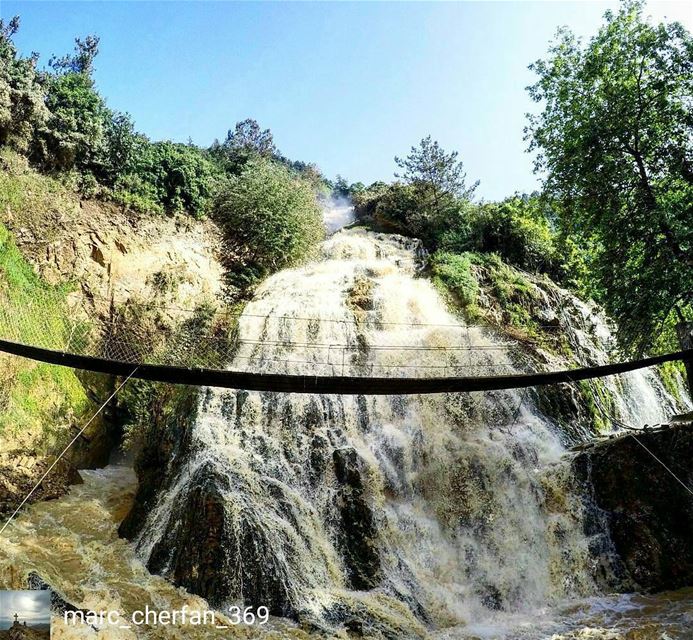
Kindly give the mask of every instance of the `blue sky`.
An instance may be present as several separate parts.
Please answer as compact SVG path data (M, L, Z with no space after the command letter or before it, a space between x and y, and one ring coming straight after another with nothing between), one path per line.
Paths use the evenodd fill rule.
M557 26L567 23L577 34L590 35L598 28L604 10L616 3L599 2L323 3L146 2L53 2L0 0L0 16L6 19L19 13L23 25L16 40L22 52L39 51L43 59L72 50L74 37L96 32L102 39L95 75L99 88L111 107L131 113L138 129L153 138L209 144L243 118L252 117L273 131L278 148L290 158L315 162L330 178L339 173L354 181L390 180L394 170L393 155L402 155L428 132L446 148L459 150L470 180L481 179L478 195L490 200L537 187L523 139L524 113L535 108L523 89L534 80L526 65L544 54ZM684 2L650 2L649 11L659 19L665 15L685 21L690 30L693 10Z

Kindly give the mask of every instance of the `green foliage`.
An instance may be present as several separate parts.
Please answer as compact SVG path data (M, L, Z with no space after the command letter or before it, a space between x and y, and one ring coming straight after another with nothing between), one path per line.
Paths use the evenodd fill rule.
M514 327L524 332L527 337L540 337L540 328L538 322L532 317L532 308L539 298L539 294L535 286L521 272L505 263L498 254L472 254L475 263L483 268L483 273L490 292L502 311L501 321L504 325Z
M498 254L508 264L530 272L548 274L552 279L586 295L591 295L594 291L589 287L590 279L585 257L585 250L560 228L556 228L556 213L546 200L536 195L517 195L496 203L468 204L457 221L452 221L440 234L439 245L443 250L460 252L467 251Z
M6 315L0 316L1 335L12 336L31 344L35 343L38 335L42 337L43 345L48 348L61 346L68 326L67 318L64 312L64 290L50 286L43 282L17 248L10 233L4 225L0 224L0 300L5 308L22 308L24 312L9 320ZM47 342L51 337L55 337L55 345ZM33 304L36 299L41 300L41 304ZM8 326L1 326L6 322Z
M230 260L244 267L245 271L235 284L243 287L272 272L303 260L324 236L322 215L312 188L310 184L294 175L282 165L264 160L251 160L240 175L230 178L215 199L212 208L212 216L222 226L231 251Z
M354 191L350 194L355 208L356 217L361 220L368 220L373 219L378 205L381 199L389 188L385 182L377 181L367 187L361 188Z
M457 253L439 251L431 255L430 266L434 282L443 292L449 296L454 306L462 310L468 320L473 321L483 318L519 339L532 339L550 347L543 334L539 323L533 314L536 305L540 300L540 295L535 285L521 272L505 263L498 254L483 254L471 252Z
M68 219L78 211L78 199L65 186L62 182L30 169L25 158L9 149L0 149L0 209L8 219L12 219L17 226L26 227L37 234L41 233L44 240L48 240L45 222L46 216L54 212L59 213L63 219Z
M46 127L40 130L34 156L42 167L49 171L67 171L75 169L85 172L90 170L96 164L105 142L105 125L108 115L105 104L95 89L92 78L84 73L67 73L50 78L48 85L46 105L50 112Z
M0 395L0 434L7 437L14 433L22 432L24 440L30 435L41 434L37 444L37 449L47 452L66 439L68 435L64 430L65 426L87 412L92 406L81 383L73 371L62 367L38 363L18 365L9 361L5 355L0 360L3 364L2 385L3 391Z
M49 65L59 74L63 73L68 74L82 74L90 76L93 70L94 60L98 53L99 37L92 35L88 35L84 40L80 38L75 39L74 53L66 55L60 58L53 56L49 61Z
M269 129L262 130L256 120L249 118L236 124L234 129L228 131L225 141L221 144L216 140L209 150L211 156L227 173L238 174L250 160L261 158L270 159L275 157L278 153L274 143L272 134Z
M81 384L72 370L45 364L38 364L7 356L0 356L0 433L7 437L11 432L22 430L27 438L30 434L39 437L41 449L47 450L67 435L62 428L75 417L79 416L92 406ZM1 314L0 327L3 336L13 336L18 340L34 343L38 334L43 337L43 345L49 348L61 346L57 342L53 346L47 339L54 335L61 344L68 325L63 292L44 283L19 252L8 230L0 223L0 300L5 308L21 308L23 313L11 319ZM41 305L31 304L36 299L43 300Z
M659 366L658 370L661 379L666 389L676 400L681 401L682 397L681 391L686 387L687 381L687 375L683 362L669 362ZM681 346L676 331L676 325L678 320L675 314L671 314L666 320L662 326L655 341L653 342L652 349L654 353L669 353L680 350ZM693 314L693 306L689 304L684 310L689 316Z
M561 223L579 244L590 247L589 262L607 311L620 322L620 340L625 350L638 352L653 345L658 329L676 306L689 301L693 293L693 226L690 221L693 198L692 140L693 38L680 23L651 25L643 18L643 2L627 1L617 13L607 12L605 24L585 46L568 30L561 31L547 58L531 65L540 78L529 90L532 98L545 106L540 114L531 116L527 133L532 149L538 150L537 169L546 172L545 190L561 204Z
M19 27L19 20L16 16L7 25L0 19L0 145L8 145L21 152L27 153L33 140L36 129L44 126L49 114L45 104L45 98L40 76L36 70L36 57L24 58L18 57L16 49L11 39Z
M408 156L404 159L394 158L402 173L395 176L402 179L403 185L393 185L387 196L391 202L386 202L384 206L394 205L392 212L393 220L411 234L421 238L429 248L436 248L441 234L446 228L460 224L464 213L464 204L470 201L478 184L467 187L463 164L457 160L458 152L447 153L429 135L420 142L419 147L412 147Z
M117 179L114 188L115 198L121 203L143 211L150 210L157 211L180 212L186 211L199 218L205 214L207 201L213 192L215 182L220 176L219 170L205 155L200 149L194 146L168 142L150 143L143 138L133 140L132 145L137 151L126 173Z
M110 111L104 125L104 144L97 159L97 165L93 169L103 183L111 187L116 184L120 177L128 173L136 164L138 156L147 142L146 138L136 133L133 122L129 115Z
M477 307L479 292L479 284L476 276L472 270L473 263L471 254L455 254L440 251L433 255L430 264L432 277L435 284L451 294L456 304L464 310L468 317L476 317L478 313Z
M193 145L170 142L151 142L143 135L136 132L130 116L108 108L96 88L92 75L100 41L94 35L76 39L74 53L50 59L48 72L36 72L37 55L27 59L19 57L12 40L19 27L18 17L6 24L0 20L0 146L9 146L22 153L40 170L53 175L88 198L108 198L126 208L142 213L171 213L186 212L199 218L206 214L208 203L218 183L227 175L240 175L249 163L261 160L274 160L311 185L315 191L329 192L329 184L315 165L291 161L277 152L270 129L261 129L256 120L248 119L237 123L221 144L217 142L207 151Z
M544 210L538 198L523 198L515 196L498 203L488 203L469 208L465 225L466 237L459 238L459 234L449 231L444 232L441 241L441 246L458 249L500 254L507 262L527 270L538 272L556 273L560 261L554 239L554 234ZM458 246L460 238L462 246Z

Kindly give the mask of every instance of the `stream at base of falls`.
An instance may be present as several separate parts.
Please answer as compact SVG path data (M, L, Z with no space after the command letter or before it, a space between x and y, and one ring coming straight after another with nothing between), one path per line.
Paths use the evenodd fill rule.
M117 525L130 507L136 485L133 471L128 466L111 466L102 470L82 472L84 484L73 487L67 497L31 506L6 532L0 552L0 588L24 588L26 576L33 572L50 584L75 606L93 610L120 610L123 619L116 625L105 625L98 630L85 625L67 627L58 616L54 618L52 640L89 639L107 640L209 638L309 638L313 636L287 621L274 618L262 627L241 626L231 630L220 631L209 627L158 626L125 630L118 628L133 612L147 606L161 610L179 609L186 603L190 609L208 610L206 601L176 588L160 577L151 575L137 558L131 545L117 536ZM693 637L693 588L653 595L626 594L579 599L520 614L497 614L493 619L430 633L431 638L455 640L489 639L526 640L536 639L571 640L681 640Z

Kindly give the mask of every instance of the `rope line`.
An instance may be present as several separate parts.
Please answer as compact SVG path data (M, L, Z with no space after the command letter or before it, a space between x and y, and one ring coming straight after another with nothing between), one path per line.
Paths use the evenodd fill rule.
M685 490L693 496L693 490L689 487L658 457L643 443L631 432L628 432L628 436L632 438L656 460L659 464L663 466L666 470L677 482L683 486Z
M96 418L116 395L135 374L138 368L136 366L132 371L113 392L84 425L76 435L56 458L7 520L0 530L0 536L12 521L53 469L72 446L82 435L87 428Z

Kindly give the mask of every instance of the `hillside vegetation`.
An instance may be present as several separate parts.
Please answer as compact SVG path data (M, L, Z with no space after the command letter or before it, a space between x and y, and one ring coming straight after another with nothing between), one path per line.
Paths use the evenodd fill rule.
M95 407L73 370L34 362L1 354L0 359L0 438L6 445L10 442L31 451L51 452L70 438L70 427ZM11 318L12 327L0 326L3 336L10 335L34 344L37 336L61 335L67 329L66 307L60 304L61 292L43 282L18 250L6 228L0 224L0 296L3 305L24 310ZM56 302L51 305L33 305L32 300L45 299L41 294L49 290L55 295L48 297ZM7 314L1 314L0 323L8 321Z

